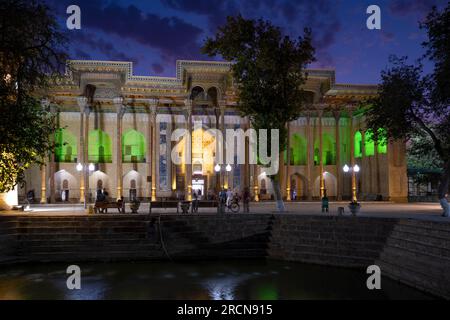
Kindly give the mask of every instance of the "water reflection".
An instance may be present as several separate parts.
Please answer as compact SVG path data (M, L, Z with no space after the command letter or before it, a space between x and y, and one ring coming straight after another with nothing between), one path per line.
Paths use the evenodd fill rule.
M357 270L272 261L244 261L176 263L163 262L121 263L77 263L81 269L81 290L67 290L66 281L68 276L65 272L67 264L46 264L20 265L0 268L0 299L173 299L207 299L220 300L249 299L263 300L270 299L424 299L430 297L416 290L385 278L382 279L382 290L369 291L366 287L367 276L364 270Z
M251 275L244 274L239 276L235 274L226 276L222 273L218 275L220 277L206 279L203 283L203 285L208 291L209 295L212 300L235 300L235 291L238 285L242 285L247 280L251 278Z

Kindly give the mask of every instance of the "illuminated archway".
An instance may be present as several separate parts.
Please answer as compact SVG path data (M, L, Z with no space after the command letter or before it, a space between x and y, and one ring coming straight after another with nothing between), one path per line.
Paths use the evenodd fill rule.
M357 158L361 158L362 156L362 135L360 131L357 131L354 136L354 157Z
M386 133L385 129L381 128L377 130L379 134L377 150L379 154L386 154L387 152L387 144Z
M89 132L88 143L88 158L89 162L98 163L105 163L112 162L112 146L111 139L107 133L99 129Z
M296 133L292 135L291 141L291 162L293 162L293 165L306 165L307 161L307 142L305 138L299 134Z
M130 130L123 134L122 143L122 156L123 162L145 162L146 148L146 142L145 138L143 134L135 130Z
M375 145L374 136L372 130L367 130L365 133L364 140L365 156L374 156L375 152Z
M77 139L69 130L62 128L58 128L55 133L55 162L76 162L77 158Z
M324 187L326 191L327 196L330 197L335 197L336 195L337 185L337 181L336 177L332 174L328 172L323 172L324 178ZM315 180L314 184L313 195L315 197L320 197L320 176L318 176Z
M322 156L323 164L326 165L334 165L336 162L336 160L335 143L332 136L331 135L327 133L323 133L322 138ZM314 154L314 161L315 165L318 165L320 160L319 158L320 142L318 139L315 141Z

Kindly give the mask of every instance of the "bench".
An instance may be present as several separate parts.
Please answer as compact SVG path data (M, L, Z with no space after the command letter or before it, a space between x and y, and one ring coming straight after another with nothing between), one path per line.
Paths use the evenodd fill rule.
M96 201L94 207L94 212L97 213L108 213L108 208L113 208L117 209L119 213L125 213L125 202L110 202Z
M161 209L176 208L177 210L177 214L179 211L179 201L172 201L168 200L170 201L151 201L149 204L149 212L151 215L153 207L154 208L163 208Z

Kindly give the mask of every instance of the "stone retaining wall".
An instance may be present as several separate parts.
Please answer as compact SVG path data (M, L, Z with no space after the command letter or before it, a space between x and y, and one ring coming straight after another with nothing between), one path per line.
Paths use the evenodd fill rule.
M47 262L54 261L89 261L185 259L263 258L294 261L334 266L364 268L372 264L380 265L383 275L444 298L450 299L450 223L429 222L405 219L317 216L256 214L225 215L179 215L173 216L119 215L69 216L0 216L0 263L28 262L37 261Z

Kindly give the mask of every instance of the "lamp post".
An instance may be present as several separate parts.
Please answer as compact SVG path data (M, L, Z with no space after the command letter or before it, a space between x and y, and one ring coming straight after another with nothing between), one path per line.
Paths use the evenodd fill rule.
M229 164L227 164L225 168L227 177L227 189L229 188L230 182L230 173L232 169L231 165Z
M356 182L356 174L360 171L360 167L356 164L352 167L349 167L346 163L343 167L344 174L345 173L351 172L352 174L352 197L352 202L357 202Z
M221 166L218 164L216 164L214 168L216 175L216 187L217 193L219 193L221 188L220 178L220 174Z
M88 165L84 165L80 163L78 163L76 167L76 170L79 172L83 171L86 177L89 177L90 173L94 171L95 169L95 167L93 163L91 163ZM87 209L87 188L84 188L84 209ZM87 185L86 182L85 185Z

